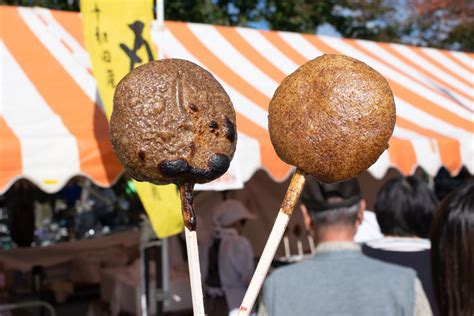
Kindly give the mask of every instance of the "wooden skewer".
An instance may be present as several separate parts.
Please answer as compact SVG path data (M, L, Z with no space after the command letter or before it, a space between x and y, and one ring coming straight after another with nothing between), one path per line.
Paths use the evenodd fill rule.
M297 244L298 256L303 257L304 253L303 249L303 245L301 239L301 228L299 224L298 224L294 226L294 230L293 232L297 239Z
M188 183L184 183L179 186L185 230L186 244L188 260L188 265L190 277L191 290L193 310L193 315L205 316L202 288L200 267L196 229L196 218L193 203L193 198L192 193L194 184Z
M299 238L297 241L298 256L302 257L304 256L303 245L301 240Z
M298 201L304 186L306 174L302 171L297 169L291 180L290 185L287 191L272 229L257 266L246 293L242 303L240 307L238 315L249 315L251 311L262 285L283 235L288 224L289 220Z
M284 245L285 257L286 259L290 258L291 254L290 250L289 239L287 235L286 234L283 238Z
M315 252L315 245L314 240L310 232L307 232L308 243L309 243L311 254L314 254Z

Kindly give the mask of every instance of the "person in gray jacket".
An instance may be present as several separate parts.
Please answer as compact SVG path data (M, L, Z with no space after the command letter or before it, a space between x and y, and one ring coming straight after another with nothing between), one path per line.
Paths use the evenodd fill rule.
M346 182L331 184L321 184L312 178L308 178L302 196L303 213L309 214L313 222L313 229L317 243L315 255L306 261L278 268L271 273L264 284L263 303L259 312L262 315L280 316L295 315L356 315L373 316L420 315L432 315L429 303L414 270L369 258L362 254L359 246L352 241L363 216L364 204L357 180L353 179Z

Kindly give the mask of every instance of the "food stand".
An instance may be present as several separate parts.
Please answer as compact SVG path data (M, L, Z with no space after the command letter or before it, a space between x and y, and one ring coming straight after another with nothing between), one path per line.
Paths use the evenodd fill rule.
M278 159L271 146L267 128L267 111L269 101L280 81L304 62L324 53L344 54L362 60L386 77L394 92L397 109L396 128L388 149L361 179L367 183L366 190L377 191L374 183L396 169L403 174L413 174L418 167L433 177L442 166L455 176L464 166L470 174L474 173L474 155L472 115L473 107L472 96L473 54L366 41L283 32L274 32L240 28L167 21L160 42L157 28L151 30L154 43L166 56L190 60L211 71L228 92L235 105L239 138L236 156L229 171L222 180L197 188L204 191L196 197L196 203L204 223L210 224L209 210L223 196L211 190L237 190L228 194L246 202L260 218L259 229L263 237L255 236L256 253L260 252L285 188L292 168ZM32 8L1 6L2 16L10 27L2 29L2 78L2 106L0 120L0 193L5 193L19 178L26 178L46 192L57 192L73 176L82 175L102 187L112 186L123 171L113 155L108 136L107 122L96 89L96 85L83 41L81 20L78 13ZM15 250L0 253L15 269L31 269L24 263L35 257L41 265L67 264L75 257L62 244L57 250L35 249L20 255L24 260L15 259Z

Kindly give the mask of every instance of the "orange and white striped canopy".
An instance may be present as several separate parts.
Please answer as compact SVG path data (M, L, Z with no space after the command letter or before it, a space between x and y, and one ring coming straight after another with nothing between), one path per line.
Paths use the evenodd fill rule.
M344 54L363 61L386 77L394 93L397 107L397 123L389 148L369 170L376 177L382 177L390 166L397 168L404 174L411 174L419 165L432 176L443 166L455 175L464 164L470 172L474 173L474 54L375 42L283 32L264 31L235 27L224 27L190 23L166 22L164 34L158 37L158 28L151 29L155 44L168 57L188 59L211 71L222 84L230 96L236 109L239 138L246 148L240 160L243 181L248 180L257 169L264 168L277 182L286 179L292 168L279 160L272 148L267 129L267 112L270 99L281 80L303 63L324 53ZM4 192L17 178L26 177L48 192L56 191L72 176L85 175L101 186L110 185L120 174L122 169L113 154L108 136L107 122L101 106L87 53L84 47L80 14L37 8L9 7L1 6L1 60L0 163L0 192Z

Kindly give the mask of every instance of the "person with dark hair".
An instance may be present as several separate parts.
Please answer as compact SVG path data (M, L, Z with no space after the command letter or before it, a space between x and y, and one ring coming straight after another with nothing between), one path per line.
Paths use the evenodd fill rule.
M11 237L18 247L31 247L34 240L35 222L35 202L41 194L41 191L32 183L26 179L19 179L6 194L6 205L11 213L11 228L10 226Z
M438 202L437 198L432 191L424 181L414 176L407 177L399 177L391 179L382 187L378 194L376 202L374 207L377 219L381 228L382 233L387 236L410 237L416 236L422 238L428 238L431 223L433 214Z
M355 234L363 216L364 204L356 178L346 182L327 184L320 184L313 177L308 177L301 199L301 206L311 217L317 246L313 257L302 262L281 267L273 271L265 281L263 295L263 303L259 311L260 315L364 315L431 315L430 307L422 287L413 270L369 258L362 254L360 248L353 240Z
M441 167L434 179L434 191L438 199L441 200L447 195L462 185L470 176L469 171L465 167L461 169L457 175L453 176L450 173L445 167Z
M415 269L429 300L433 314L437 314L436 302L431 279L430 254L430 244L428 236L433 214L438 202L434 194L424 181L414 176L392 178L383 185L378 194L374 208L377 220L385 237L381 239L370 241L363 245L362 250L368 256L379 260L404 266Z
M431 259L432 265L432 276L439 308L440 314L444 316L474 316L474 215L474 181L471 180L453 192L444 199L435 213L430 236L432 245Z

